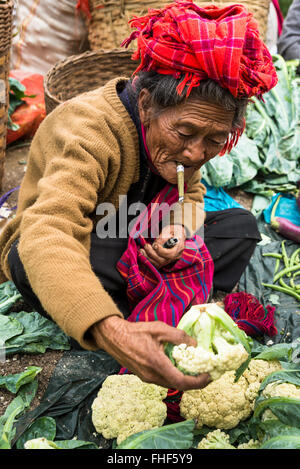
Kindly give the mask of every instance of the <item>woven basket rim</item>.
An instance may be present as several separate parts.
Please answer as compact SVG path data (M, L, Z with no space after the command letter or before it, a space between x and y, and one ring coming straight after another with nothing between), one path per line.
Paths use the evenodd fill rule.
M110 50L104 49L92 50L86 51L80 54L76 54L68 57L55 63L48 71L44 77L44 81L43 82L45 95L55 102L57 105L61 104L61 100L60 100L54 95L51 92L48 85L52 84L51 83L51 77L65 67L68 63L72 63L74 65L79 62L84 62L87 58L94 57L98 57L110 55L112 56L117 55L127 55L132 54L132 51L124 49L115 48Z

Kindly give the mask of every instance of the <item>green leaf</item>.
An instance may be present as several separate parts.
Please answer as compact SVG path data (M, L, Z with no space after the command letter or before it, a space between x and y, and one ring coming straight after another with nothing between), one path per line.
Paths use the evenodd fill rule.
M68 350L70 347L69 340L65 333L59 328L59 326L52 321L42 316L36 312L26 312L22 311L18 313L10 313L9 317L18 320L23 325L24 329L22 334L12 338L6 342L6 355L22 352L27 353L44 353L47 348L58 350Z
M255 419L259 418L263 413L266 409L270 409L275 416L283 423L300 429L300 399L291 398L285 397L279 397L265 398L264 396L260 396L260 397L256 399L253 417Z
M36 379L35 379L29 383L23 385L20 390L18 394L8 406L6 409L4 414L0 416L0 449L10 449L12 440L15 434L15 428L12 427L17 417L22 414L25 409L28 408L37 391L38 384Z
M9 415L2 428L3 429L0 429L1 433L0 438L0 449L11 449L11 441L14 435L13 427L14 421L15 423L16 416L22 412L22 407L21 405L17 407L9 414Z
M15 394L19 391L20 387L32 381L36 376L43 369L35 366L30 366L24 371L20 373L3 376L0 376L0 387L5 387L9 391Z
M21 334L22 333L24 328L22 324L16 319L11 318L0 314L0 342L4 344L7 340L11 338Z
M193 443L193 432L195 425L194 419L163 426L158 428L137 433L128 437L128 438L118 445L116 449L190 449Z
M56 441L54 442L57 447L57 449L98 449L97 445L95 444L96 443L79 440L74 439L72 440L68 440Z
M268 375L262 382L259 390L260 392L265 389L268 384L276 382L281 383L290 383L300 387L300 368L298 364L299 368L295 369L282 370L273 372Z
M24 449L24 443L29 440L43 437L51 441L55 440L56 432L56 424L55 420L51 417L41 417L34 421L33 423L16 442L16 449Z
M13 282L9 281L7 281L0 285L0 314L2 314L6 313L11 309L13 305L19 301L22 297L22 296L16 288Z
M256 343L252 350L252 358L264 360L277 360L286 359L291 360L293 352L300 345L296 342L292 343L280 343L269 346Z
M284 436L278 436L270 439L261 445L260 449L300 449L300 434L299 436L295 435L286 435Z

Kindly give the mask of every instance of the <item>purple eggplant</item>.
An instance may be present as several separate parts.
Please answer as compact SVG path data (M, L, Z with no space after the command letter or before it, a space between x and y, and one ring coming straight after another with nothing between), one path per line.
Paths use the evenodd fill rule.
M300 244L300 226L298 226L286 219L281 217L274 217L274 218L271 222L271 226L273 229L284 237L289 239L295 242Z

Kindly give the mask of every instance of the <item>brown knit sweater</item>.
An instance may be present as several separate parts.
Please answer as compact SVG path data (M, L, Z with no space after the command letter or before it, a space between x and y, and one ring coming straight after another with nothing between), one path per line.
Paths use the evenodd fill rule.
M19 237L19 254L32 288L46 311L63 330L87 349L95 349L96 345L86 332L93 324L110 315L123 316L92 270L89 259L90 234L98 219L94 218L95 207L102 202L111 202L118 208L119 195L127 194L131 185L139 180L139 150L137 129L118 96L117 89L125 79L117 78L109 82L103 87L75 98L56 108L41 124L32 142L26 172L21 185L16 216L7 224L0 237L0 283L11 278L7 258L12 243ZM185 201L192 202L203 202L204 187L199 181L200 177L197 173L188 184ZM189 226L190 232L197 228Z

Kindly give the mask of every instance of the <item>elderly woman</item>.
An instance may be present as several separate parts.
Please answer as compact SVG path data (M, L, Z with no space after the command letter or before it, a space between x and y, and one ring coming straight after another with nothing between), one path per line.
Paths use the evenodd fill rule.
M217 289L231 291L244 269L260 237L253 216L245 210L228 210L203 214L204 187L201 183L199 169L210 159L229 150L244 130L244 116L247 103L251 95L259 96L276 84L276 76L269 53L259 38L256 21L242 6L199 8L191 2L177 2L133 21L132 26L136 28L129 40L137 39L138 49L133 58L142 60L132 80L121 77L111 80L105 86L75 98L60 106L47 117L40 127L32 143L27 169L20 191L16 216L6 227L1 236L1 264L3 280L12 279L26 300L37 310L50 316L71 337L85 349L104 349L122 365L145 381L180 390L204 387L209 381L209 375L186 376L173 366L162 350L165 342L195 344L192 338L173 327L190 304L207 301L214 267L213 285ZM133 218L120 219L120 196L126 196L128 205L139 202L147 206L154 200L174 201L172 217L160 219L160 232L156 238L128 237L127 228ZM102 203L111 203L118 211L115 216L118 226L113 236L104 237L101 229ZM176 201L177 163L184 165L185 192L183 206L190 204L192 213L185 217ZM175 246L168 248L164 245L170 237L177 238ZM196 245L200 232L206 244ZM145 311L145 296L148 310L140 320L139 313Z

